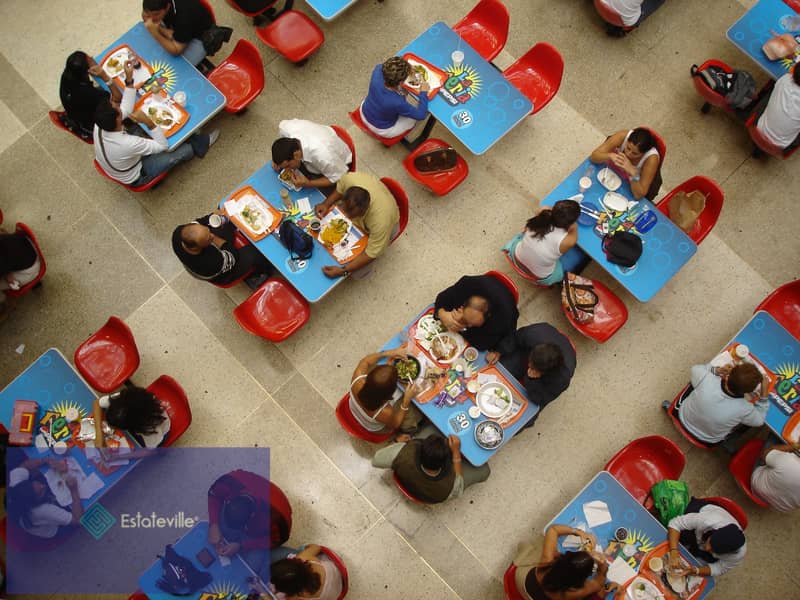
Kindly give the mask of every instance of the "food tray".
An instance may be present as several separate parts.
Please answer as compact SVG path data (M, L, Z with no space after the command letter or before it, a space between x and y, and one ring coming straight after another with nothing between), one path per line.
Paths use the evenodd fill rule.
M149 64L145 61L127 45L123 44L110 51L99 63L106 74L121 87L125 88L124 63L128 60L130 55L134 55L141 65L139 69L134 69L134 88L139 88L152 76L153 72ZM108 65L112 61L116 61L118 65Z
M318 232L309 229L308 233L320 243L339 264L344 264L349 262L361 253L366 247L368 239L366 235L343 214L338 207L334 207L324 216L320 222L320 228ZM331 222L338 220L346 222L347 226L347 230L336 243L326 242L323 237ZM345 248L349 248L350 254L348 257L346 250L343 254L342 252ZM336 246L340 246L341 250L337 249Z
M225 202L224 207L226 213L234 224L253 241L261 240L277 228L281 221L282 217L281 213L276 209L258 193L255 189L248 185L242 188L236 192ZM249 197L247 205L264 213L266 219L266 215L270 216L272 222L257 229L253 229L249 223L248 224L237 209L237 203L241 203L244 199Z
M160 127L164 130L165 136L169 137L179 131L189 121L189 113L179 104L175 102L169 97L165 97L160 93L156 95L151 92L147 92L135 105L135 110L141 110L151 118ZM156 119L166 118L172 118L172 123L159 123Z
M444 84L448 77L447 73L415 55L407 52L403 57L412 67L412 76L416 68L424 69L426 78L430 87L428 94L429 101L433 99L438 91ZM410 92L416 95L420 95L419 85L413 85L411 76L403 82L402 86Z

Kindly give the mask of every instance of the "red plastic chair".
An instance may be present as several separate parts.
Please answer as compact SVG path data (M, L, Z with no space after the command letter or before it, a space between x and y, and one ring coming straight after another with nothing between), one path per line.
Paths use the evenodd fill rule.
M626 31L630 31L635 27L624 25L622 18L619 13L618 13L605 3L604 0L594 0L594 7L597 12L606 23L621 28Z
M167 435L160 445L164 447L172 446L177 439L187 430L192 421L192 414L189 402L185 392L175 379L167 375L162 375L147 387L147 391L155 395L165 408L170 420L170 429Z
M705 207L692 227L687 233L694 242L699 245L707 236L713 228L718 220L724 200L724 193L715 181L705 176L694 176L672 190L656 205L660 212L669 217L669 204L673 197L680 192L701 191L706 197Z
M674 442L662 436L649 436L633 440L608 461L603 470L607 471L612 474L629 493L639 502L644 505L653 485L659 481L666 479L678 480L686 463L686 456Z
M122 183L112 177L106 173L95 158L94 163L96 171L104 177L118 185L122 186L133 192L144 192L158 185L167 175L169 171L166 171L160 174L147 183L139 186L134 186Z
M137 590L127 599L130 600L149 600L149 597L143 592L139 590Z
M789 158L800 146L795 146L787 150L783 149L776 145L763 134L757 127L757 119L761 116L754 112L748 119L745 125L750 136L757 149L768 154L784 159Z
M340 401L337 406L335 412L337 418L340 424L345 431L352 436L367 442L374 443L382 443L388 440L394 435L394 431L380 432L374 432L366 430L353 416L349 406L350 393L348 392Z
M232 312L241 327L253 334L275 342L283 341L300 329L308 321L310 314L310 308L308 302L289 284L282 279L270 278Z
M505 78L528 98L532 101L533 107L531 114L535 114L544 108L558 92L563 77L564 63L562 56L555 47L550 44L542 42L536 44L514 63L502 72Z
M352 158L350 165L349 171L353 173L356 169L356 153L354 143L351 137L346 130L339 126L335 125L331 125L331 127L336 133L341 140L347 145L351 152Z
M393 243L403 232L408 224L409 216L409 201L406 193L400 184L392 178L384 177L379 180L387 187L394 197L398 207L399 213L399 219L398 230L389 243Z
M133 375L140 363L140 357L131 329L120 319L112 315L105 324L78 347L73 355L76 367L81 374L94 389L106 393L114 391Z
M352 121L363 131L370 136L379 141L386 147L389 147L401 142L411 129L393 138L386 138L379 136L369 129L363 121L359 106L353 112L348 113Z
M770 508L769 504L758 496L753 490L751 486L751 475L759 459L762 450L765 444L763 440L757 439L752 439L739 449L729 462L728 469L739 486L750 499L757 505L766 508Z
M800 338L800 280L795 280L781 286L776 289L768 296L755 308L754 313L760 311L765 311L773 317L788 331L796 338Z
M272 22L260 28L256 28L256 33L262 42L280 53L293 63L300 63L304 61L324 43L324 35L321 29L303 13L293 10L289 10L284 12Z
M402 494L404 496L409 500L414 503L421 504L430 504L416 497L408 490L407 490L399 479L396 473L393 472L393 480L396 486Z
M598 297L599 301L595 308L593 320L587 323L580 323L576 321L570 311L562 305L562 310L569 321L577 330L586 336L595 340L600 343L604 343L614 335L624 325L628 318L628 311L623 301L601 282L593 280L594 290Z
M73 528L61 530L57 535L51 538L44 538L33 535L24 530L19 524L12 520L8 520L5 515L0 521L0 537L7 549L10 548L18 552L37 552L35 553L47 552L58 547L68 540L75 532Z
M500 0L480 0L467 15L454 25L452 29L479 54L490 63L501 52L507 41L510 20L508 10Z
M208 77L209 81L223 93L226 99L225 111L229 113L240 113L246 110L247 106L261 93L264 87L264 68L260 53L254 44L245 39L240 39L232 53L211 72Z
M503 581L505 594L507 600L524 600L524 597L519 592L516 585L515 576L517 567L512 563L507 569L504 575Z
M707 450L712 450L714 445L706 443L694 437L684 426L677 415L677 410L684 399L685 395L689 389L690 385L688 383L673 400L667 410L668 415L679 432L693 445L699 448Z
M60 117L64 116L67 113L64 111L49 111L48 114L49 118L54 125L58 128L72 135L80 140L86 144L93 145L93 139L91 138L85 139L76 133L72 131L63 124Z
M703 499L720 507L721 507L731 514L736 520L743 531L747 528L748 520L746 513L735 501L725 497L708 497Z
M700 111L705 114L709 112L712 106L718 107L730 111L730 105L724 96L713 90L703 81L702 77L694 75L695 72L705 70L710 67L716 67L722 69L725 73L732 74L734 69L724 62L717 59L708 59L695 69L694 65L691 70L693 85L700 96L704 99L704 103Z
M46 261L37 241L31 229L26 224L18 222L16 225L16 233L24 234L29 240L33 246L39 258L40 265L39 272L33 280L22 286L17 290L9 289L5 291L6 295L10 297L19 297L33 289L41 285L41 281L46 272ZM3 221L0 217L0 223Z
M503 284L510 292L514 298L515 304L519 304L519 290L515 284L508 276L501 272L494 270L485 273L485 275L492 276Z
M797 12L799 12L800 14L800 0L784 0L785 3Z
M212 284L219 288L225 289L229 289L239 284L252 275L255 269L251 269L240 277L227 283L218 283L211 281ZM234 247L237 249L243 248L251 243L249 239L244 236L241 232L237 230L234 237Z
M341 575L342 583L342 591L336 600L341 600L346 597L348 590L348 574L346 566L344 562L336 553L326 546L320 546L321 551L335 564Z
M434 138L426 140L405 158L403 162L405 169L413 179L439 196L444 196L453 190L468 176L469 170L467 162L459 155L455 168L449 171L429 173L419 171L414 164L416 157L427 152L450 147L445 141Z

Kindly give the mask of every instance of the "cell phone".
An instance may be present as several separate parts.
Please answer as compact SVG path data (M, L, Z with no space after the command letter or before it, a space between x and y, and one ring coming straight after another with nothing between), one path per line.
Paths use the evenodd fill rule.
M214 562L215 558L208 549L204 548L199 552L197 553L196 557L199 562L203 565L203 567L207 568Z

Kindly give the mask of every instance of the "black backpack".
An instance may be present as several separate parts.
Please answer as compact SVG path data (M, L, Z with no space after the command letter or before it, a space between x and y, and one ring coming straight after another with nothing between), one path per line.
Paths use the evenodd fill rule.
M632 267L635 265L642 253L643 246L641 238L634 234L627 231L620 231L606 235L603 239L602 247L609 262L625 267Z
M312 255L314 246L312 237L293 222L289 220L284 220L279 227L278 234L280 240L289 251L292 259L299 260L308 260Z
M698 70L696 65L692 65L691 75L699 78L713 91L725 97L729 106L736 109L744 109L755 99L757 90L755 80L748 71L740 70L727 71L721 67L712 65L702 70Z
M161 559L162 577L157 580L156 585L159 589L167 593L180 596L186 596L194 594L212 582L212 577L210 573L198 569L186 558L174 551L172 545L166 545L164 556L159 556Z

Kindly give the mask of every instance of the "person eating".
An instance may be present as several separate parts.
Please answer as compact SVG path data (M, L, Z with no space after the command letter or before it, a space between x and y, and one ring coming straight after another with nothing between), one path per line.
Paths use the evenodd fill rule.
M309 544L298 553L293 554L272 564L269 570L269 577L273 590L281 600L304 600L308 599L323 600L336 600L340 597L343 587L342 575L335 563L327 557L320 546L315 544Z
M160 446L168 434L171 426L170 419L164 407L155 395L142 388L133 386L124 388L118 392L103 396L95 400L93 408L95 427L95 446L99 448L106 445L102 425L103 421L113 428L126 431L144 448L154 448Z
M142 9L142 19L147 30L162 47L173 56L181 55L192 64L196 66L201 63L206 56L206 51L202 41L203 33L210 29L214 24L213 17L202 3L198 0L143 0Z
M652 200L656 197L661 185L660 167L662 159L656 146L656 139L647 128L637 128L630 130L621 130L607 137L605 141L592 152L589 158L592 163L599 164L607 163L608 167L619 175L630 184L631 192L634 198L639 199L643 197Z
M59 92L60 99L65 112L61 120L65 127L85 140L92 140L95 111L99 104L110 100L112 104L119 104L122 99L122 94L116 85L111 85L111 77L95 62L93 58L82 51L75 51L68 56L60 81ZM109 87L110 93L94 85L90 75L100 78Z
M423 79L420 83L420 91L418 105L416 106L408 102L402 85L412 71L411 66L405 59L395 56L376 66L372 73L367 96L359 108L363 122L369 130L379 137L392 138L409 133L428 113L428 99L429 83Z

